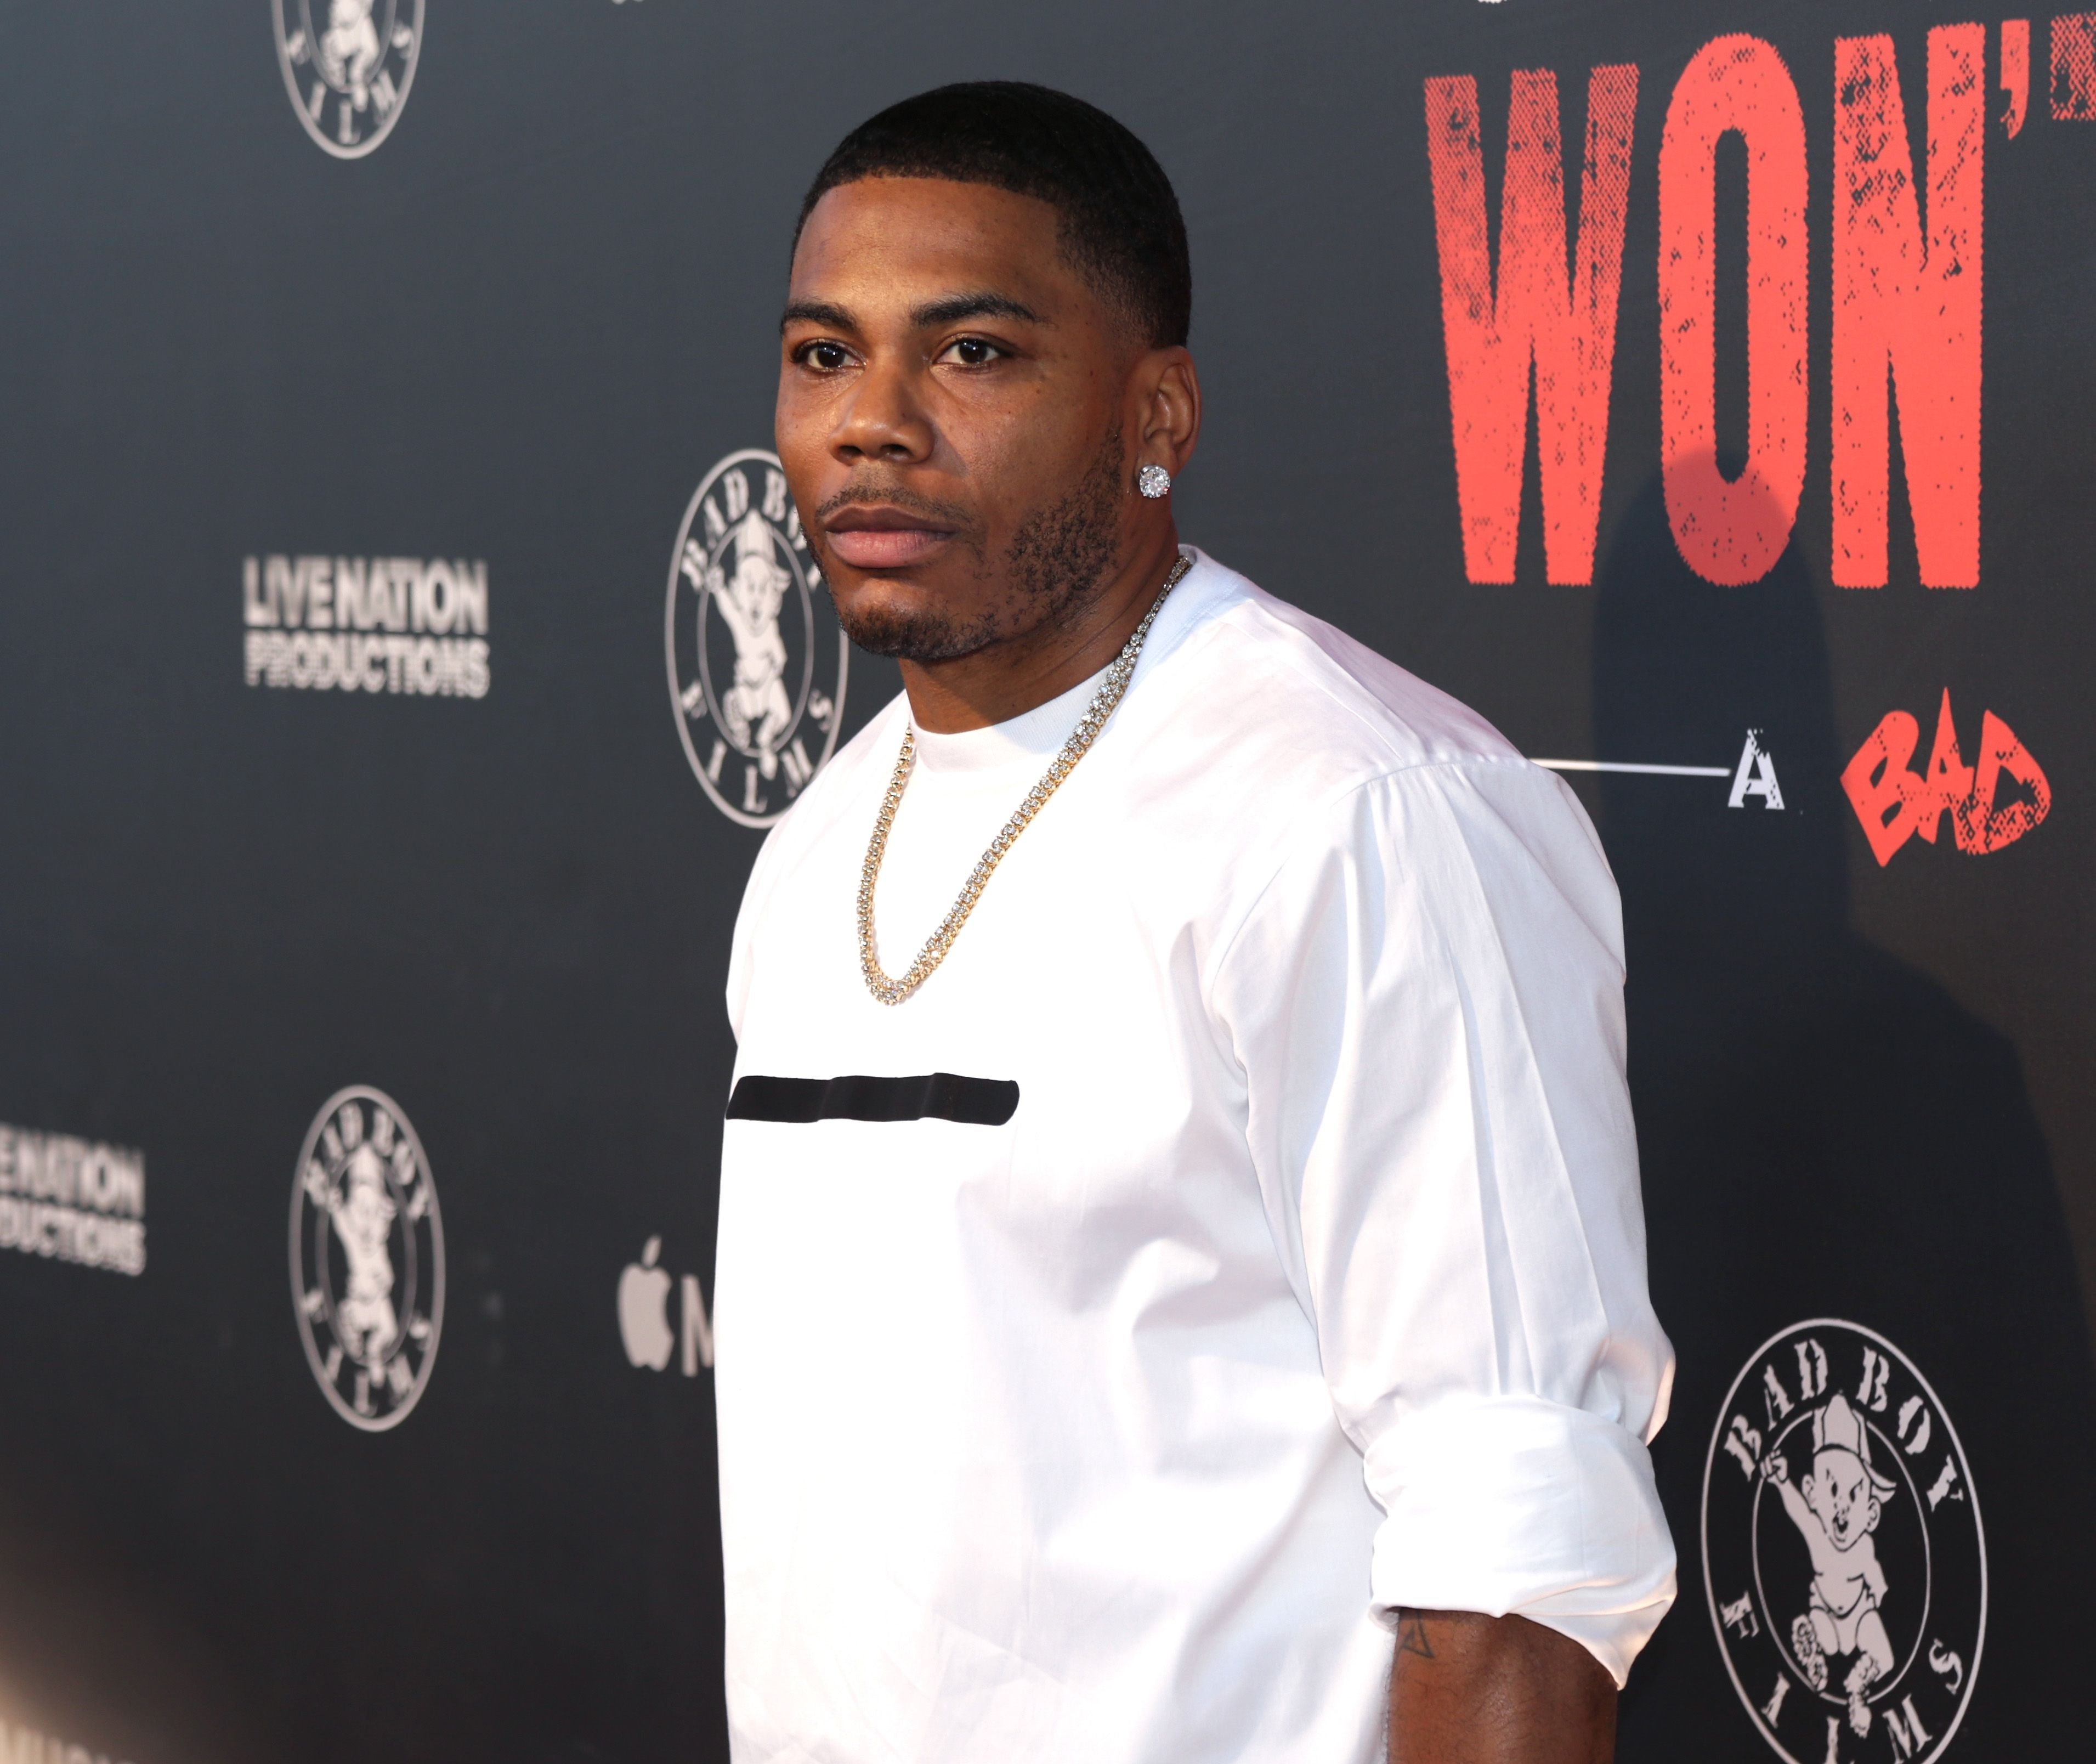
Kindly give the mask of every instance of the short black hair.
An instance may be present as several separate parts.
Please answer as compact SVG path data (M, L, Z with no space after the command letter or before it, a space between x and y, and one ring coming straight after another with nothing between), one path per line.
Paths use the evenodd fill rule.
M795 240L816 203L832 188L872 177L918 177L982 184L1048 202L1059 212L1059 243L1066 255L1097 292L1126 312L1151 347L1185 344L1190 325L1191 276L1185 225L1172 186L1158 161L1140 139L1113 117L1081 99L1030 82L981 81L945 85L897 103L858 126L832 152L803 199Z

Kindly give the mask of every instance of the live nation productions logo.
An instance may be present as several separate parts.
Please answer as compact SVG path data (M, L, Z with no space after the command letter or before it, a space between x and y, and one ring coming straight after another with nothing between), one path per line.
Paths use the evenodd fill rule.
M1738 1375L1720 1413L1707 1459L1703 1494L1703 1547L1709 1608L1731 1679L1762 1736L1789 1764L1929 1764L1951 1743L1973 1691L1985 1635L1988 1583L1983 1528L1962 1445L1936 1394L1904 1355L1883 1336L1853 1322L1821 1318L1794 1325L1766 1342Z
M745 827L765 827L782 814L834 749L842 716L849 646L828 603L777 457L767 451L747 448L726 456L706 474L686 511L673 554L666 604L666 664L679 738L695 775L721 811Z
M242 563L243 679L248 687L483 698L491 684L488 569L485 560L275 554L246 557Z
M359 1085L340 1090L325 1104L306 1136L295 1175L290 1212L290 1269L295 1308L309 1364L328 1399L345 1420L365 1430L385 1430L405 1420L426 1386L439 1345L444 1303L444 1256L441 1219L428 1162L419 1139L397 1104L376 1089Z
M390 133L412 85L423 37L423 0L273 0L277 44L282 74L294 107L310 137L327 152L340 159L359 159L376 149Z
M0 1247L133 1277L142 1274L146 1264L146 1168L143 1152L77 1137L0 1124Z

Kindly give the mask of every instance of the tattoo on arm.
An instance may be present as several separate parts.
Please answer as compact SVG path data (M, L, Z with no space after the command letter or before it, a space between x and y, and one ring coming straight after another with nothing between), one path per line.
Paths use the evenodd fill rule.
M1579 1642L1517 1615L1492 1618L1480 1613L1402 1607L1397 1610L1386 1750L1390 1764L1608 1764L1613 1756L1616 1691L1609 1675Z

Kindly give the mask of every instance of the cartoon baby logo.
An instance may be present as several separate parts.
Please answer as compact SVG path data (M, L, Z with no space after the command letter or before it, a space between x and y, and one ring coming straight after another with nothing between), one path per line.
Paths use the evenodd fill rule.
M373 151L390 132L407 98L419 58L423 29L423 0L273 0L280 67L292 103L311 138L330 154L341 159L359 159Z
M731 633L736 651L732 683L721 698L723 719L731 739L740 751L754 753L765 780L777 776L779 739L793 719L784 681L788 652L779 624L784 595L795 586L792 574L775 559L773 533L760 512L753 509L733 531L734 572L729 578L717 563L708 569L708 587L716 609Z
M720 812L745 827L765 827L784 813L834 749L841 723L849 648L837 622L775 455L746 448L719 461L701 482L679 530L669 575L665 620L666 673L681 742L692 772Z
M328 1214L347 1265L348 1285L336 1308L336 1327L352 1357L366 1364L382 1364L402 1333L392 1300L396 1276L388 1244L399 1210L386 1192L386 1167L369 1142L357 1146L347 1159L339 1192L331 1184L318 1187L318 1203Z
M1882 1502L1894 1495L1897 1486L1871 1467L1867 1431L1846 1397L1838 1391L1811 1415L1813 1468L1793 1485L1788 1460L1779 1450L1763 1460L1763 1473L1774 1483L1784 1509L1806 1541L1814 1565L1808 1609L1791 1625L1793 1653L1808 1682L1819 1692L1827 1689L1830 1657L1853 1657L1854 1664L1843 1681L1851 1728L1859 1737L1869 1735L1872 1718L1867 1696L1871 1683L1890 1673L1895 1660L1879 1607L1889 1590L1870 1535L1879 1526Z
M1962 1447L1936 1395L1900 1351L1874 1331L1836 1319L1797 1324L1764 1344L1736 1379L1714 1430L1704 1482L1703 1540L1706 1586L1715 1632L1736 1689L1766 1740L1790 1764L1861 1764L1862 1760L1929 1761L1940 1756L1956 1731L1972 1691L1985 1626L1986 1576L1983 1530Z
M369 103L369 78L381 55L378 30L372 20L372 0L330 0L328 27L319 39L319 63L332 85L352 95L352 107L361 111Z
M432 1177L421 1143L396 1103L369 1086L353 1086L331 1097L308 1131L295 1177L290 1220L290 1253L294 1301L308 1362L325 1393L342 1417L365 1430L384 1430L404 1420L426 1384L439 1343L444 1290L443 1235Z

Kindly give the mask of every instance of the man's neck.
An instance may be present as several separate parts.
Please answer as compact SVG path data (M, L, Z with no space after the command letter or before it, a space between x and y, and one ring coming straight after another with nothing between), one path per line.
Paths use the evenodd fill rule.
M1149 610L1179 555L1176 527L1168 521L1140 545L1111 580L1070 617L1050 619L1028 631L952 660L928 663L905 660L898 665L918 727L935 733L958 733L1008 721L1060 696L1110 664Z

